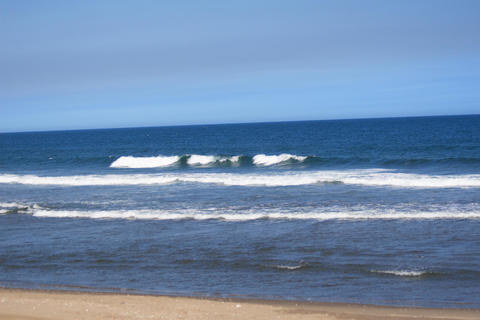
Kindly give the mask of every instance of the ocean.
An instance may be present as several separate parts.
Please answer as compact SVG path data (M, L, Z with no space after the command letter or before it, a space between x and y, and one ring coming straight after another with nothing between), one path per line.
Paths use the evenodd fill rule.
M480 308L480 116L459 116L289 122L18 133L0 133L0 287L119 292L169 295L363 303L386 305L465 308Z

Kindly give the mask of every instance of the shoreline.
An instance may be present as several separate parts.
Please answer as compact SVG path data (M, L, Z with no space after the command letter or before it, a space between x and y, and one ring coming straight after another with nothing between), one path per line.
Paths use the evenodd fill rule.
M26 320L41 319L198 319L327 319L414 319L420 318L425 319L480 319L480 309L455 309L383 306L345 303L272 300L229 298L195 297L120 293L92 292L57 290L40 290L32 289L0 288L0 319L22 319Z
M231 294L224 294L212 295L202 292L179 293L173 292L163 292L126 288L108 287L104 288L78 285L60 285L14 286L9 286L4 284L0 284L0 292L3 290L13 290L52 293L90 294L97 295L108 294L109 295L157 297L188 298L203 300L222 301L232 301L262 303L303 304L309 305L314 304L365 306L420 309L429 309L436 310L440 309L455 310L480 310L479 306L470 306L470 303L451 303L443 304L439 302L425 305L419 304L403 304L392 301L379 301L373 302L330 300L303 300L299 298L265 297L249 295Z

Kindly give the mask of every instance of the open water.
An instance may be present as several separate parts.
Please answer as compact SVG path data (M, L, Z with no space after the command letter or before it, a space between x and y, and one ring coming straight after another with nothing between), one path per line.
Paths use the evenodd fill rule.
M45 288L204 296L349 302L395 305L470 308L480 306L480 116L456 116L452 117L432 117L217 125L0 134L0 285L7 287Z

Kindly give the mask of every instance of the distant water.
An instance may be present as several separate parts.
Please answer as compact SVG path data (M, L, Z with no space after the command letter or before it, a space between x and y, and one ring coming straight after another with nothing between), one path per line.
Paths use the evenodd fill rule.
M480 307L480 116L436 117L242 124L0 134L0 285L10 287L49 288L169 294L369 303L395 305L446 307Z

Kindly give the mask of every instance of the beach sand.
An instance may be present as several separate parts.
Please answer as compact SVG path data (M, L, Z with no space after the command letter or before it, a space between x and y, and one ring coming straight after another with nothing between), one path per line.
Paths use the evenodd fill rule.
M282 301L245 300L237 299L217 299L178 297L98 293L51 291L43 291L16 289L0 289L0 319L23 319L27 320L42 319L179 319L220 319L224 320L237 319L387 319L480 319L480 309L438 309L390 307L334 303L317 303Z

